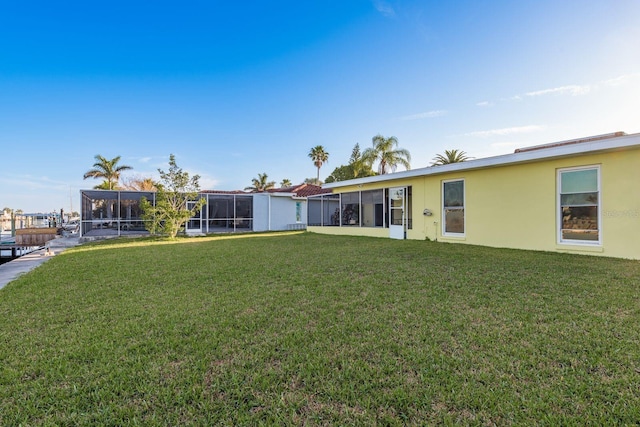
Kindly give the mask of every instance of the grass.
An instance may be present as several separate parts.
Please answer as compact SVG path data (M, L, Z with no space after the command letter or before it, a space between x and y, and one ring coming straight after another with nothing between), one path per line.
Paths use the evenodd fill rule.
M640 263L635 261L424 242L293 233L180 239L174 242L158 240L116 240L72 248L0 290L0 425L462 425L632 425L640 419Z

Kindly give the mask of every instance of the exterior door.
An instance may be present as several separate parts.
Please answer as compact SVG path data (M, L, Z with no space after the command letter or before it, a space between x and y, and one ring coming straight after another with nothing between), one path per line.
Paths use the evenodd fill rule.
M390 238L399 239L405 239L405 210L406 188L404 187L389 188L389 222Z

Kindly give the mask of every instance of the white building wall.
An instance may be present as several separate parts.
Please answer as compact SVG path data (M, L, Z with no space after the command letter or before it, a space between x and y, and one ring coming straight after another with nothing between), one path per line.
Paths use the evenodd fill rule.
M254 213L254 231L273 231L294 229L299 227L304 228L307 218L307 208L306 200L294 199L289 195L283 195L265 193L254 195L253 203Z
M269 194L253 194L253 231L269 231Z

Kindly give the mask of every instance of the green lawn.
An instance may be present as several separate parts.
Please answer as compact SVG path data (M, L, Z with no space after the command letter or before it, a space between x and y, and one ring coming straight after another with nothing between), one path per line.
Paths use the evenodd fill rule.
M109 241L70 249L0 291L0 425L459 425L613 425L635 424L640 418L640 262L583 256L496 249L430 242L314 235L309 233L272 234L181 239L171 242L150 239Z

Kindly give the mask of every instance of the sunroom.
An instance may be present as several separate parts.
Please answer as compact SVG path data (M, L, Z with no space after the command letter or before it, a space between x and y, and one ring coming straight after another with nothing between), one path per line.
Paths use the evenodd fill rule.
M239 191L202 191L198 197L206 200L205 205L185 225L185 233L190 234L231 233L257 231L290 230L306 229L307 201L302 190L310 191L306 185L290 189L281 189L271 192L247 193ZM140 235L149 234L142 214L141 203L142 197L155 204L155 192L115 190L81 190L81 202L80 235L87 238L129 235ZM196 202L188 202L192 207Z
M407 187L370 189L312 196L308 197L308 215L307 222L309 226L330 227L393 229L397 227L398 238L404 238L405 231L412 228L412 187Z

